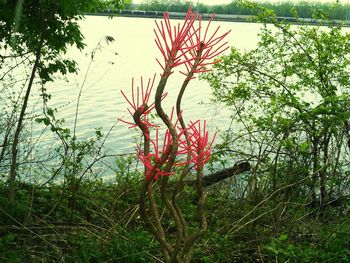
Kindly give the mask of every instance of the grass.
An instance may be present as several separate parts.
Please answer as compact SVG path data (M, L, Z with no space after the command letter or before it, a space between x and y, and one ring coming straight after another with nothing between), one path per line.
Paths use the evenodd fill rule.
M33 185L20 185L15 204L8 204L4 183L0 188L0 262L162 262L160 249L157 243L144 228L138 214L138 184L136 180L114 185L98 181L82 183L73 198L65 186L55 185L40 189ZM268 262L272 261L283 262L290 260L294 262L350 262L350 235L349 212L347 208L341 211L339 207L330 207L321 212L306 205L301 201L292 203L274 200L263 202L253 202L248 198L238 201L229 196L229 192L224 190L225 185L210 189L206 208L209 225L206 235L200 244L196 246L193 262ZM181 205L186 216L189 221L196 219L193 204L195 197L190 188L181 195ZM172 235L171 223L165 214L163 224L169 224L168 235Z

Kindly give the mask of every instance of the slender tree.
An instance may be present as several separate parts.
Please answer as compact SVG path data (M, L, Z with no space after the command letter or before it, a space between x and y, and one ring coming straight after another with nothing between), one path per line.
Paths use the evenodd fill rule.
M64 74L70 72L74 72L78 69L76 62L70 59L62 58L68 47L74 45L80 50L84 48L83 38L78 24L78 20L82 19L85 12L89 12L101 10L108 8L120 8L124 5L122 0L113 0L109 1L97 0L86 1L82 0L75 1L71 0L65 0L59 1L51 0L47 1L41 0L26 1L22 0L9 0L0 2L0 37L2 41L0 43L0 64L7 58L24 56L30 54L30 59L31 71L16 126L11 151L12 155L11 160L11 166L8 179L9 198L12 202L15 196L15 184L18 168L18 154L21 132L23 128L23 122L32 88L35 82L35 78L38 74L42 83L52 81L52 75L57 72Z

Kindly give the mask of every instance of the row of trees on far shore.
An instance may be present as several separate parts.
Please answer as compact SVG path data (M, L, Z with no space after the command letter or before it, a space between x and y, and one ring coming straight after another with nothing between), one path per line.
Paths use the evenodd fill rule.
M139 5L130 4L125 8L130 9L138 9L148 11L152 10L155 11L162 11L185 12L191 4L197 12L202 13L231 14L240 15L252 15L251 10L243 5L241 0L233 0L230 4L214 5L207 5L200 2L202 1L174 0L167 0L163 1L157 0L145 0ZM349 19L350 11L350 4L341 4L318 2L301 1L273 2L267 1L258 3L264 7L275 12L277 16L284 17L293 17L293 12L297 13L300 18L311 18L316 10L328 11L332 19L347 20Z

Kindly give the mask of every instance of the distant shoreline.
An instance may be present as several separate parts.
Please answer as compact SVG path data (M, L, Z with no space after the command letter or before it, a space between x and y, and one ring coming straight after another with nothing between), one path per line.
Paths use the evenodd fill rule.
M164 11L154 11L132 10L119 10L119 12L111 12L105 11L107 12L93 13L88 13L85 15L92 16L111 16L132 17L155 18L162 18ZM236 22L255 23L252 18L255 16L245 15L218 14L215 14L215 21ZM294 24L305 24L316 25L319 21L314 19L308 18L301 18L297 19L292 17L277 17L277 21L285 21ZM169 12L171 19L184 19L187 13L177 12ZM333 20L328 23L331 24L342 24L345 28L350 26L349 22L345 23L344 21L340 20ZM205 13L201 15L203 20L210 20L211 14Z

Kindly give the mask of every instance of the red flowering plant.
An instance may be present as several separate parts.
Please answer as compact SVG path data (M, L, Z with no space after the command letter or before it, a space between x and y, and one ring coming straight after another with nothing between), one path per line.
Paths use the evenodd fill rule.
M229 32L219 34L219 27L215 29L213 33L208 33L214 14L207 25L203 30L201 16L194 12L190 6L184 20L176 25L172 25L168 13L164 13L164 20L156 22L155 37L155 42L162 55L162 59L156 59L162 70L155 93L154 102L149 103L155 78L149 80L145 88L142 77L140 87L135 88L133 79L132 84L132 93L131 98L127 97L123 91L122 94L131 108L127 109L134 120L130 121L121 120L130 125L129 128L139 128L143 135L143 149L137 145L137 156L144 166L144 179L140 195L140 214L146 226L160 244L164 257L165 262L190 262L192 257L194 243L206 232L207 224L203 208L206 197L203 185L203 166L209 161L211 154L211 149L215 136L210 140L205 121L203 124L199 120L186 124L183 118L181 103L183 95L189 83L197 73L209 70L208 66L219 61L213 59L228 48L224 40ZM184 180L191 170L191 164L197 176L196 184L198 198L197 209L198 219L197 230L189 231L188 223L177 203L177 198L184 184ZM168 115L162 107L162 101L166 95L164 91L169 77L173 74L176 67L183 67L185 70L179 70L185 77L178 94L176 104L176 118L173 117L174 110ZM176 235L166 235L165 227L169 226L166 222L162 221L158 211L160 204L156 201L158 194L176 229ZM159 143L160 139L160 125L152 124L147 115L155 110L165 128L162 147ZM174 183L170 188L168 184L170 177L174 179ZM194 224L190 221L192 229Z

